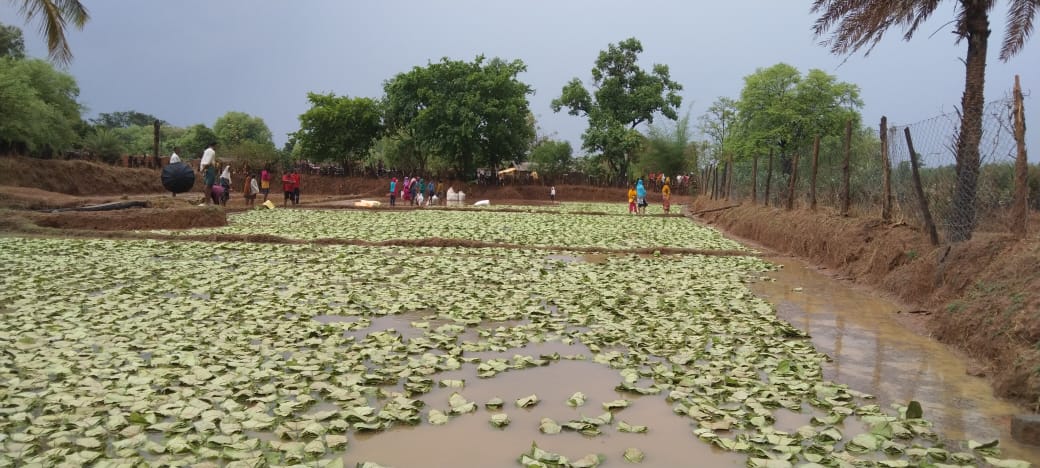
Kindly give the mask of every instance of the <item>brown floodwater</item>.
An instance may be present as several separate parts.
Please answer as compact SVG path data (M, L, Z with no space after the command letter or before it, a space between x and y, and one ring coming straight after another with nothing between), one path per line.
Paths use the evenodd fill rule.
M618 371L603 365L586 361L559 360L545 366L504 372L489 379L477 378L474 366L438 374L437 379L465 379L465 388L436 388L421 398L428 403L423 415L433 408L447 412L449 398L455 391L479 406L476 412L455 416L443 426L433 426L424 421L418 426L400 426L381 433L355 434L345 455L347 467L366 460L398 468L441 466L464 467L509 467L518 465L516 460L535 443L541 448L575 460L589 454L601 454L607 457L601 467L620 467L628 465L622 456L629 446L642 450L646 456L641 466L675 467L680 466L728 467L743 466L746 456L717 449L693 436L693 420L675 415L662 395L644 396L618 393L612 389L621 381ZM602 435L590 437L566 430L554 435L546 435L539 432L540 419L549 417L561 425L569 421L604 414L601 403L626 398L631 402L629 407L615 411L612 424L601 426ZM562 355L587 353L585 346L568 346L561 343L545 343L528 350L516 350L516 354L558 352ZM485 409L484 403L497 396L506 402L501 410L512 422L502 430L489 423L492 414L499 412ZM621 433L615 429L621 420L630 424L649 426L646 434ZM531 407L518 409L515 400L536 394L541 402ZM578 391L585 393L586 403L576 408L567 405L568 398Z
M1016 443L1010 436L1010 418L1023 411L1010 403L995 397L985 379L967 375L967 361L939 342L912 332L896 318L898 312L907 312L907 308L854 285L827 277L798 259L789 258L769 258L772 263L784 266L781 270L765 274L775 280L752 283L751 287L754 292L775 305L780 318L811 334L814 347L834 360L823 365L825 379L847 384L853 389L875 395L882 407L914 400L921 402L925 418L932 422L937 433L950 440L1000 441L1002 456L1040 463L1040 448Z

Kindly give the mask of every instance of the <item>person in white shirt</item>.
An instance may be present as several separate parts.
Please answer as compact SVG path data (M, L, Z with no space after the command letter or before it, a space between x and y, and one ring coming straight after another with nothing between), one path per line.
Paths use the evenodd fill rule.
M202 157L200 164L200 172L205 173L207 167L212 165L214 163L215 155L215 149L216 143L212 141L207 147Z
M181 163L181 159L178 154L180 152L180 148L176 146L175 146L169 160L169 164Z

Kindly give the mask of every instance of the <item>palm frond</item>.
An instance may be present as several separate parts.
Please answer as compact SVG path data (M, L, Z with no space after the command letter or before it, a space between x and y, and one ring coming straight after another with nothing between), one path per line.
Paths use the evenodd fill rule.
M899 25L904 29L903 40L909 40L918 29L934 12L941 0L894 0L888 1L866 0L814 0L811 12L820 14L813 26L815 36L822 36L831 33L821 44L830 48L831 52L840 55L852 53L865 48L867 56L880 41L889 28Z
M30 22L42 15L39 31L46 37L50 59L63 66L71 63L72 53L65 34L68 21L78 28L82 28L89 19L89 15L84 5L78 0L23 0L20 10L21 14Z
M1040 9L1040 0L1011 0L1008 13L1006 31L1000 55L1000 60L1007 61L1021 50L1025 42L1029 37L1033 29L1033 20L1038 9Z

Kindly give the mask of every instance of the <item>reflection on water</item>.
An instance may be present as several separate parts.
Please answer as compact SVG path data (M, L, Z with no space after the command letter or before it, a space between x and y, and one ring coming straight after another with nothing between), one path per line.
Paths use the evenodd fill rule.
M896 312L905 308L865 291L819 274L801 262L790 258L769 259L785 268L768 274L777 281L754 283L751 289L775 305L780 317L811 334L814 347L832 358L833 362L824 364L824 378L848 385L854 389L875 395L882 406L916 400L922 404L925 418L933 422L937 432L951 439L985 441L999 438L1004 456L1036 462L1040 460L1040 448L1015 444L1010 435L1010 418L1021 411L1010 403L997 399L985 380L967 375L965 361L940 343L910 331L895 319Z
M627 465L622 455L626 448L637 447L647 455L642 466L676 467L681 466L725 467L742 466L746 458L741 454L724 452L696 438L692 433L692 421L675 415L662 395L643 396L618 393L612 389L621 380L618 371L592 362L561 360L545 366L505 372L490 379L477 379L474 365L467 365L461 370L439 374L437 379L465 379L465 388L436 388L421 398L428 403L424 415L432 408L447 411L451 394L457 391L468 400L478 403L479 411L454 417L444 426L433 426L426 423L416 426L397 427L382 433L357 433L345 455L347 467L366 460L399 468L432 466L432 460L436 460L436 466L469 467L500 467L517 466L516 459L535 442L541 448L561 454L573 460L591 453L600 453L607 457L601 467L621 467ZM601 426L602 435L588 437L567 430L554 435L541 434L538 429L541 418L548 417L561 424L585 416L594 417L604 413L601 403L624 398L632 402L629 407L615 412L612 424ZM496 396L506 401L502 409L513 422L502 430L489 424L490 416L498 411L486 410L482 404ZM647 434L620 433L615 429L620 420L650 427ZM535 406L522 409L516 407L515 400L535 393L542 400ZM565 403L578 390L586 394L586 404L574 409ZM580 353L584 348L564 349L554 346L552 351L570 354ZM516 354L530 354L547 350L518 348Z

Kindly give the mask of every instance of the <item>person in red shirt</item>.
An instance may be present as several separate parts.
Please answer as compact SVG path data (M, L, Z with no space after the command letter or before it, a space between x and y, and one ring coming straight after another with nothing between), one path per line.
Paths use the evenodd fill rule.
M284 172L281 179L283 188L284 198L283 203L283 207L288 205L289 201L293 199L293 183L292 178L289 172Z
M292 182L293 190L293 205L299 205L300 189L300 175L296 169L294 168L290 174Z

